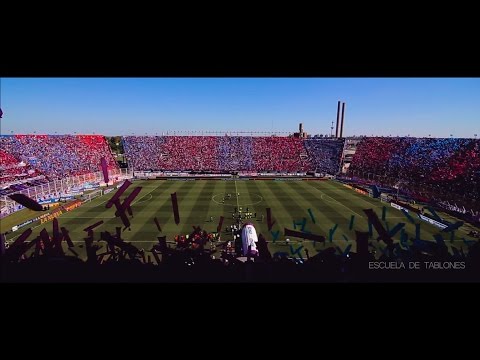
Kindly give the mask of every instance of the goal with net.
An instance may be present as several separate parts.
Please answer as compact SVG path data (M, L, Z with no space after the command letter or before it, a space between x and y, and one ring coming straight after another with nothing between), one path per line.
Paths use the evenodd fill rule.
M85 202L89 202L98 197L104 194L102 189L97 189L99 190L94 190L90 192L82 194L82 200Z

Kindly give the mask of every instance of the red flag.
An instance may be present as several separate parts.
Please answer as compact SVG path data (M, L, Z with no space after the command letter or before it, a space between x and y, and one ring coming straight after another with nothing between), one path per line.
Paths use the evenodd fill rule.
M100 225L104 223L104 221L102 220L99 221L91 225L84 229L82 230L88 233L91 229L92 230Z
M111 208L115 201L120 198L120 197L124 192L132 183L127 180L125 180L125 181L122 185L117 191L111 199L107 201L106 206L106 208Z
M69 238L69 233L67 229L65 227L61 227L61 230L64 237L69 247L74 247L74 245L70 237Z
M271 210L271 208L266 208L267 214L267 218L268 230L270 231L272 228L275 222L276 221L272 221Z
M130 206L127 206L126 211L127 209L128 214L132 217L133 217L133 212Z
M326 240L324 236L320 235L311 234L303 232L291 230L291 229L284 228L284 232L285 236L288 236L301 238L315 241L324 242Z
M9 195L10 198L20 204L32 210L37 211L43 211L43 209L42 205L38 204L38 202L21 193L17 193L15 194Z
M161 232L162 230L157 218L155 217L154 216L154 221L156 225L158 230Z
M217 228L217 232L220 233L221 231L222 226L224 219L223 215L222 217L221 215L219 221Z
M175 223L178 225L180 220L179 212L178 207L178 203L177 199L176 192L172 194L171 193L171 198L173 211Z
M129 195L119 207L116 205L117 207L116 217L117 215L118 217L117 212L121 211L125 211L136 197L142 189L142 187L136 187L133 192ZM133 214L134 213L130 214L133 215Z
M108 165L104 156L103 158L102 156L101 161L101 168L103 173L104 179L104 181L107 185L109 181L108 169Z

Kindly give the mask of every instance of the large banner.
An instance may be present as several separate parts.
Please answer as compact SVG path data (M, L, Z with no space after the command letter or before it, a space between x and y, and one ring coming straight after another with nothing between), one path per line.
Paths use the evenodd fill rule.
M445 229L448 225L442 223L428 217L424 215L420 214L418 214L418 215L420 219L429 223L442 229Z
M366 195L370 194L366 191L362 189L361 189L354 187L356 188L352 189L358 193L363 194L361 195Z
M408 214L409 210L408 209L401 206L393 202L391 202L391 206L399 210L405 210Z
M45 215L45 217L40 219L41 223L42 224L51 220L58 217L65 212L71 211L72 210L80 206L81 206L82 202L81 203L80 199L69 204L56 209L50 213Z
M60 197L60 200L63 201L71 200L75 199L75 196L68 195L64 195Z
M58 203L60 200L60 198L50 198L52 199L47 199L38 201L39 204L44 205L42 204L47 204Z
M79 190L74 190L70 191L61 195L61 197L72 196L72 197L76 196L83 195L84 192Z
M88 182L83 185L83 189L95 189L100 187L100 184L98 183L94 183Z
M39 220L40 220L41 224L54 219L55 218L61 215L62 213L70 211L80 206L83 203L79 200L72 202L72 203L58 208L49 213L45 213L32 219L30 219L20 224L16 225L12 227L12 232L16 231L22 227L23 227Z
M105 189L103 192L104 195L109 193L113 191L114 190L116 189L112 188L107 188L109 189Z

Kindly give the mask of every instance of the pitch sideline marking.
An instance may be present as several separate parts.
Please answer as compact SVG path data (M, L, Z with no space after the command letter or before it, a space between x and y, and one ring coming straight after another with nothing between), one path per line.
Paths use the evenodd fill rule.
M161 183L155 187L152 187L152 190L138 199L138 200L133 201L131 205L133 205L139 202L140 202L141 199L147 195L151 195L151 191L152 192L158 188L161 184ZM81 207L94 208L95 208L103 204L109 200L110 199L108 199L101 202L100 203L93 206L91 206L85 205ZM150 197L149 201L151 199ZM102 197L104 196L103 194ZM148 188L150 188L149 186ZM147 199L146 201L148 201Z
M139 199L139 200L132 202L132 205L137 204L138 204L151 200L153 198L152 194L148 193L150 194L146 194L146 195L150 195L150 198L148 199L142 200L142 198Z

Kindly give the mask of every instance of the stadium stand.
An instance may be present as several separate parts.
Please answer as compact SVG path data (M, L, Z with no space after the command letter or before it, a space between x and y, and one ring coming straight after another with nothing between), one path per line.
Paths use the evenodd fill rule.
M418 193L436 202L447 201L466 204L465 206L480 211L480 140L455 138L417 138L399 137L395 138L383 137L362 138L357 147L350 166L350 172L355 175L370 179L370 175L380 183L395 184L402 183L402 190L409 190L413 193Z
M332 174L338 173L344 142L343 140L329 140L317 139L307 140L291 137L263 137L229 136L218 137L206 136L125 136L123 138L125 151L129 164L136 170L161 170L228 171L268 171L289 172L316 171Z
M156 136L124 136L122 139L127 162L132 169L137 170L161 169L162 163L162 154L160 150L164 142L164 137Z
M121 240L121 230L115 236L105 232L92 234L86 239L72 231L70 240L68 229L50 236L47 229L42 236L9 243L7 249L2 249L2 260L5 266L1 276L2 281L126 281L201 281L205 282L338 281L446 281L450 280L479 281L480 242L471 240L468 244L468 253L456 251L449 253L443 241L431 242L416 240L408 247L385 242L386 248L378 247L378 242L368 243L368 233L357 231L357 244L364 243L368 251L361 253L340 252L335 247L326 243L317 253L296 258L285 253L268 254L268 246L259 246L259 258L252 262L239 260L231 244L213 241L213 235L197 227L188 237L180 234L175 237L175 246L168 246L165 236L151 249L143 250ZM344 144L344 140L307 139L281 137L125 136L123 141L128 163L136 170L170 170L221 171L244 170L293 172L314 170L334 174L338 172ZM478 206L480 198L480 141L469 139L428 139L371 137L360 140L349 169L358 176L369 177L374 174L370 184L378 182L402 183L413 192L420 191L441 202L470 200ZM109 168L116 165L104 137L96 135L69 136L33 135L1 136L0 166L5 179L18 178L28 169L35 171L28 176L43 174L45 178L14 184L4 191L17 191L52 178L59 178L100 170L99 158L106 157ZM441 264L450 268L440 271L428 272L396 271L368 271L367 263L373 260L390 264L415 261ZM86 242L88 261L68 255L58 245L61 241L72 242L72 238L76 242ZM207 247L208 242L213 246L225 246L219 259L213 257ZM98 252L100 248L92 244L94 239L108 242L108 248L102 253ZM466 264L466 272L452 271L458 262ZM259 240L265 241L260 233Z
M207 170L212 171L217 170L217 151L216 147L217 137L199 136L170 136L165 138L163 145L160 149L161 151L163 169L174 170L188 170L203 171Z
M344 145L344 141L335 141L323 139L306 139L304 142L305 147L318 172L322 172L330 174L336 174L339 170L340 163Z
M227 171L232 171L236 170L241 171L250 171L254 168L253 163L253 143L254 141L252 137L225 136L217 138L218 168Z
M314 170L312 164L309 160L303 145L302 139L290 137L259 137L254 138L253 159L255 170L260 171L269 171L267 170L292 172L309 171Z
M14 155L16 149L19 145L15 138L11 136L0 136L0 168L1 172L0 177L0 184L3 184L20 180L30 177L36 176L36 172L30 165Z
M2 171L2 183L17 179L24 173L31 177L43 174L49 179L58 179L98 171L100 167L100 158L105 156L110 170L118 167L112 155L105 138L100 135L14 135L0 137L0 143L2 151L0 156ZM17 167L12 167L15 162ZM11 167L8 171L4 169Z
M224 171L266 171L289 172L316 171L333 174L338 172L344 140L331 140L315 139L307 140L291 137L257 137L225 136L221 137L201 136L124 136L123 142L128 163L133 170L143 170ZM44 174L50 180L83 174L98 170L100 157L106 157L109 168L118 168L104 137L99 135L16 135L0 137L2 151L0 156L2 171L2 183L17 180L26 176L32 177Z

